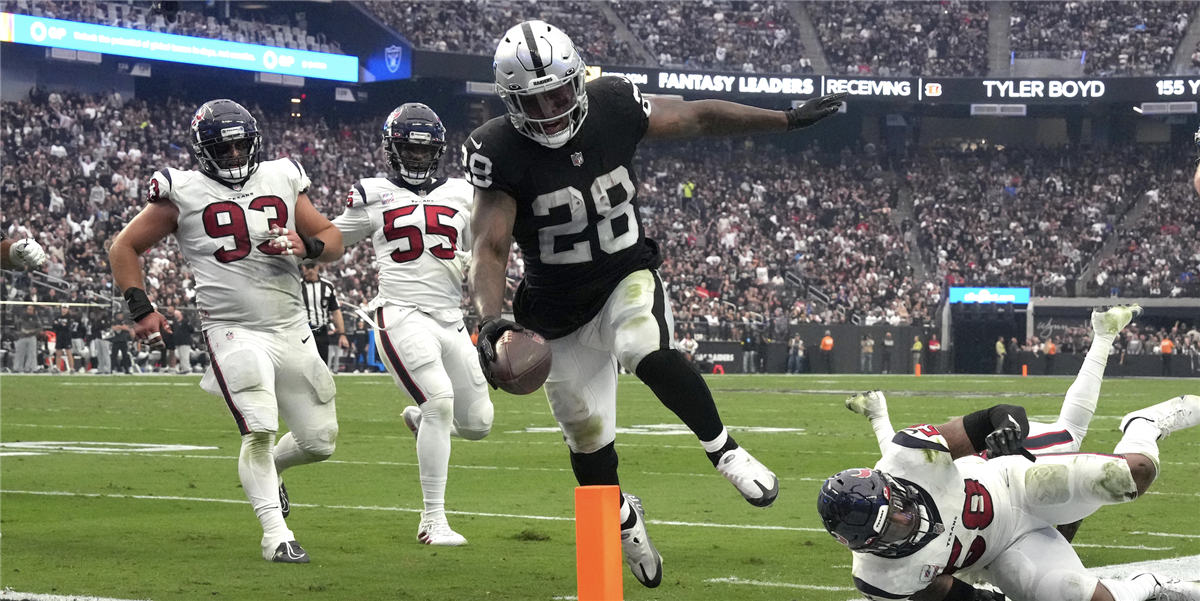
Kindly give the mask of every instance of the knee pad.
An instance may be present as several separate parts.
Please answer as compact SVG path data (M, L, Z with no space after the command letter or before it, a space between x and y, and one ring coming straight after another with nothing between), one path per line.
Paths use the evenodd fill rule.
M293 432L297 446L304 451L322 460L328 459L335 452L338 430L337 423L309 429L300 436Z
M435 422L449 427L453 420L453 399L449 396L437 396L429 398L419 406L422 416L422 425Z
M479 440L484 438L489 434L493 422L494 408L489 398L484 398L471 405L464 420L456 420L455 428L460 438L470 440Z
M252 456L272 455L275 442L275 432L257 431L248 433L242 436L241 454Z

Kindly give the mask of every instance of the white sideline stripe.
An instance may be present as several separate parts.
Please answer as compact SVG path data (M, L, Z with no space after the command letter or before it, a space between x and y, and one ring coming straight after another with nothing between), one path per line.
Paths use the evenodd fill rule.
M1103 544L1094 544L1072 543L1072 547L1095 548L1110 548L1130 550L1147 550L1158 551L1173 550L1173 547L1152 547L1140 545L1132 546L1111 545Z
M113 598L88 596L74 596L47 594L18 592L10 589L4 589L0 594L0 600L25 601L133 601Z
M703 581L709 583L721 583L767 587L777 587L810 590L829 591L854 591L855 589L851 587L840 587L800 584L791 583L769 582L742 579L735 576L730 576L732 577L707 579Z
M1200 538L1200 535L1190 534L1160 533L1162 532L1159 532L1131 531L1130 534L1152 536L1163 537L1186 538Z
M0 494L20 494L50 496L127 499L208 502L232 504L250 504L247 500L171 496L80 493L61 491L42 491L0 490ZM679 526L740 529L809 532L825 532L824 529L776 526L724 524L659 520L646 520L649 524ZM552 521L574 521L574 517L547 516L459 511L446 510L447 514L481 517L490 517ZM396 507L372 506L329 505L291 503L292 507L403 512L412 513L421 513L424 509Z

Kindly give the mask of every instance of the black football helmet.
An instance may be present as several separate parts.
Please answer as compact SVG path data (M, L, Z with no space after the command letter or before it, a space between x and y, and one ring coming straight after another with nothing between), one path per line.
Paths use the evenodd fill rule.
M260 163L261 135L255 118L243 107L237 103L226 99L208 101L197 110L191 122L190 141L192 151L200 166L202 172L213 178L233 186L244 184L257 169Z
M403 180L412 185L421 185L432 177L445 150L446 144L446 130L437 114L429 107L420 103L407 103L397 107L388 117L383 127L382 145L391 168L399 174Z
M915 552L931 539L930 534L940 534L945 528L935 521L936 513L926 506L918 492L903 485L884 472L867 468L855 468L840 472L826 480L819 493L817 508L826 530L843 545L855 552L864 552L883 557L903 557Z

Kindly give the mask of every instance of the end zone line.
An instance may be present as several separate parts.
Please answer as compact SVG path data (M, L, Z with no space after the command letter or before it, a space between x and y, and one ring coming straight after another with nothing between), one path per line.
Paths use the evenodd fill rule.
M0 490L0 494L18 494L51 496L177 501L185 501L236 504L250 504L247 500L168 496L83 493L60 491L44 491ZM825 533L825 529L759 525L744 525L658 520L646 520L649 524L677 526L761 530ZM574 521L575 517L546 516L446 510L447 514L481 517L490 517L552 521ZM330 505L292 503L291 507L301 507L348 510L391 511L397 512L422 513L422 509L414 508L373 506Z
M731 577L706 579L702 582L709 583L723 583L741 585L788 588L808 590L829 591L852 591L857 590L852 587L841 587L814 585L788 583L774 582L768 582L742 579L732 575Z
M18 592L7 588L0 592L0 600L7 601L113 601L134 601L128 600L104 597L86 596L78 596L47 594Z

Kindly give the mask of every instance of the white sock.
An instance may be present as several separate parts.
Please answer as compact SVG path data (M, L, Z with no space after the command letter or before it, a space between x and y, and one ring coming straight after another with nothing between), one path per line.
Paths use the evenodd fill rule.
M421 484L426 518L431 519L445 519L444 508L444 501L451 447L451 441L453 402L451 398L432 398L421 405L421 420L416 443Z
M1113 597L1114 601L1148 601L1153 598L1155 581L1150 578L1138 578L1133 580L1119 581L1108 579L1101 579L1099 586L1105 587Z
M702 444L706 452L713 453L721 450L726 444L728 440L728 432L723 426L721 432L716 438L711 441L701 441Z
M293 533L288 529L281 512L278 493L278 478L272 455L272 445L276 434L268 432L254 432L243 436L238 465L239 477L245 493L264 529L263 545L295 540Z
M1097 405L1107 360L1114 338L1107 335L1099 335L1094 338L1076 378L1066 393L1058 421L1079 441L1085 436Z
M1135 453L1143 455L1149 458L1155 466L1157 475L1160 467L1159 450L1156 440L1162 432L1155 423L1145 419L1134 419L1127 426L1123 436L1114 449L1114 454L1123 455L1130 453Z
M621 524L625 524L631 514L632 509L630 504L626 500L624 494L621 494L620 499L619 517Z
M874 431L879 446L882 452L885 448L887 443L895 436L895 430L891 424L889 414L885 405L877 414L873 413L869 418L870 423Z
M274 463L276 472L280 474L291 467L319 462L325 458L311 453L299 447L291 431L280 438L274 449Z

